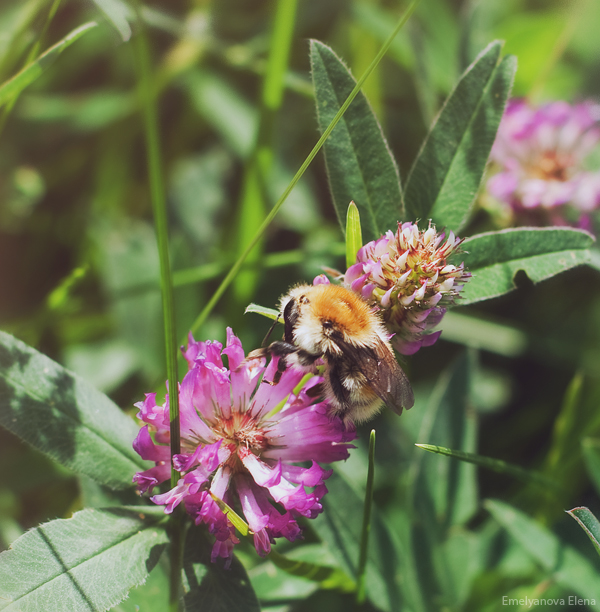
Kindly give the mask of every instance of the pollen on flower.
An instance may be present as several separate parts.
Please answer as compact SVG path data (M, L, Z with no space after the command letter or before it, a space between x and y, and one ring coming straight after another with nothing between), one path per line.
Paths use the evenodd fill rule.
M546 225L575 225L587 228L590 224L590 212L600 207L600 170L586 168L586 158L600 144L600 106L590 101L572 105L560 100L536 107L524 100L510 100L499 127L497 137L491 152L492 172L486 186L488 192L482 199L483 205L494 211L494 202L503 204L511 216L510 223Z
M168 514L181 502L197 524L205 523L215 538L211 560L223 557L230 562L234 545L238 542L233 525L215 502L215 496L244 514L254 536L255 547L260 554L266 554L277 537L284 537L291 541L302 536L296 519L300 516L312 518L322 511L321 499L327 491L324 482L332 473L318 465L347 458L355 432L347 430L339 418L330 419L326 402L315 402L311 389L321 382L320 377L314 377L293 393L303 376L299 370L287 369L276 386L260 384L262 379L271 380L277 368L277 358L266 365L258 360L247 361L239 339L228 328L226 349L218 342L195 342L192 337L183 353L190 367L179 388L182 453L173 457L173 466L182 475L175 488L150 498L154 503L164 505ZM146 423L134 442L134 447L143 459L154 461L154 467L136 474L134 478L140 492L149 491L170 478L169 425L168 397L162 406L156 405L156 394L152 393L136 405L139 409L138 417ZM273 415L273 409L282 402L284 406Z
M379 309L388 329L393 336L392 343L401 354L412 354L423 346L429 346L437 340L441 332L431 332L432 328L439 324L448 306L453 304L463 285L471 276L464 268L463 262L457 265L448 263L449 255L456 254L462 241L451 232L438 234L432 222L425 231L421 231L416 224L408 222L399 225L396 233L389 231L382 237L363 246L357 254L357 262L347 270L343 278L343 283Z

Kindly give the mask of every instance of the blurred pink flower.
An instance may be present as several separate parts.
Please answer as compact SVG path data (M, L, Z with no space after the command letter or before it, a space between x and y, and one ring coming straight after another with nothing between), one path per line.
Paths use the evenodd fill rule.
M165 505L165 512L170 514L181 501L196 524L205 523L216 539L212 552L212 561L222 556L230 562L234 544L238 543L233 526L212 497L218 498L244 515L254 535L254 545L261 556L268 553L275 538L283 536L292 541L302 535L296 520L298 516L313 518L322 511L321 499L327 491L324 482L333 471L323 469L317 462L327 463L347 458L356 432L347 431L339 418L329 418L327 402L315 403L310 391L323 380L315 375L295 393L304 373L288 368L275 386L260 381L271 381L277 369L277 358L273 358L267 367L264 359L247 361L240 341L228 327L226 349L218 342L195 342L191 336L184 354L190 367L179 388L181 435L181 454L174 456L174 467L182 475L175 488L151 498L154 503ZM162 407L156 404L156 393L151 393L136 405L139 409L138 417L147 424L140 431L133 446L143 459L154 461L156 466L136 474L134 478L140 492L152 491L153 487L170 478L169 425L168 396ZM228 368L223 364L223 356L227 356ZM310 461L310 467L296 464Z
M431 221L427 230L420 231L415 223L398 224L397 232L388 231L384 236L363 246L357 254L357 262L346 271L342 282L380 310L387 328L393 336L391 342L398 352L406 355L413 354L423 346L431 346L442 332L429 332L432 328L439 324L448 306L453 304L463 285L472 275L464 270L464 264L454 265L448 262L449 256L457 252L462 241L450 232L447 239L445 233L438 234Z
M585 225L588 214L600 206L600 171L585 168L584 160L600 142L600 105L588 101L573 105L560 100L536 108L524 100L513 100L509 103L500 125L490 158L500 170L487 181L487 190L495 198L510 205L515 212L526 216L537 215L542 222L563 225L567 223L567 205Z

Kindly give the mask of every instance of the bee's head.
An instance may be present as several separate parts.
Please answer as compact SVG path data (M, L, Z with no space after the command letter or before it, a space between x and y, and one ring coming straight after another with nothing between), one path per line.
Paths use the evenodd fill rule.
M373 332L373 316L365 302L358 296L346 288L336 285L301 285L293 288L281 301L281 306L286 329L286 340L312 354L341 353L340 343L361 344L362 338Z

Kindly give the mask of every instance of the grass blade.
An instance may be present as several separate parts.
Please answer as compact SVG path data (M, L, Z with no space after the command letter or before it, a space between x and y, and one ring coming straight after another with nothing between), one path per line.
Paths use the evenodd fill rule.
M418 447L433 453L444 455L483 467L494 471L512 476L521 480L530 482L544 487L557 488L557 483L541 474L512 465L503 461L479 455L474 453L466 452L428 444L414 444Z
M259 241L267 229L292 190L303 175L323 145L360 90L364 82L379 63L383 57L397 34L406 22L418 4L418 0L413 0L398 22L394 30L383 45L365 73L358 81L356 85L327 128L323 133L295 175L257 231L254 237L232 267L202 311L191 326L191 331L195 332L205 321L237 274L248 255Z
M51 47L32 62L27 65L18 73L0 86L0 106L14 99L29 85L39 78L46 69L53 64L61 53L72 44L86 33L97 26L97 22L88 22L75 29L60 41Z

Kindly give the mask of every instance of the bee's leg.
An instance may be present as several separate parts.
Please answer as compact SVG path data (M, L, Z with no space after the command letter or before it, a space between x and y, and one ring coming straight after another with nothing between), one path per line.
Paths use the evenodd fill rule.
M306 392L307 396L314 399L315 398L323 397L325 394L325 386L323 382L317 384L310 388Z
M238 369L250 361L266 358L270 355L268 348L260 348L254 350L249 353L243 361L238 367Z
M298 351L298 348L293 344L283 341L275 341L268 346L267 349L270 354L280 357L284 357L290 354Z
M273 355L279 357L277 368L272 381L262 381L274 385L278 384L288 365L287 360L287 356L298 351L297 347L293 344L282 341L277 341L268 346L268 351Z
M276 385L280 380L283 373L286 369L288 365L286 357L291 354L297 352L298 349L292 344L282 341L277 341L272 343L268 347L264 347L251 351L246 358L239 367L251 360L266 358L270 356L275 356L279 358L277 368L272 381L265 380L264 377L262 382L272 385Z

